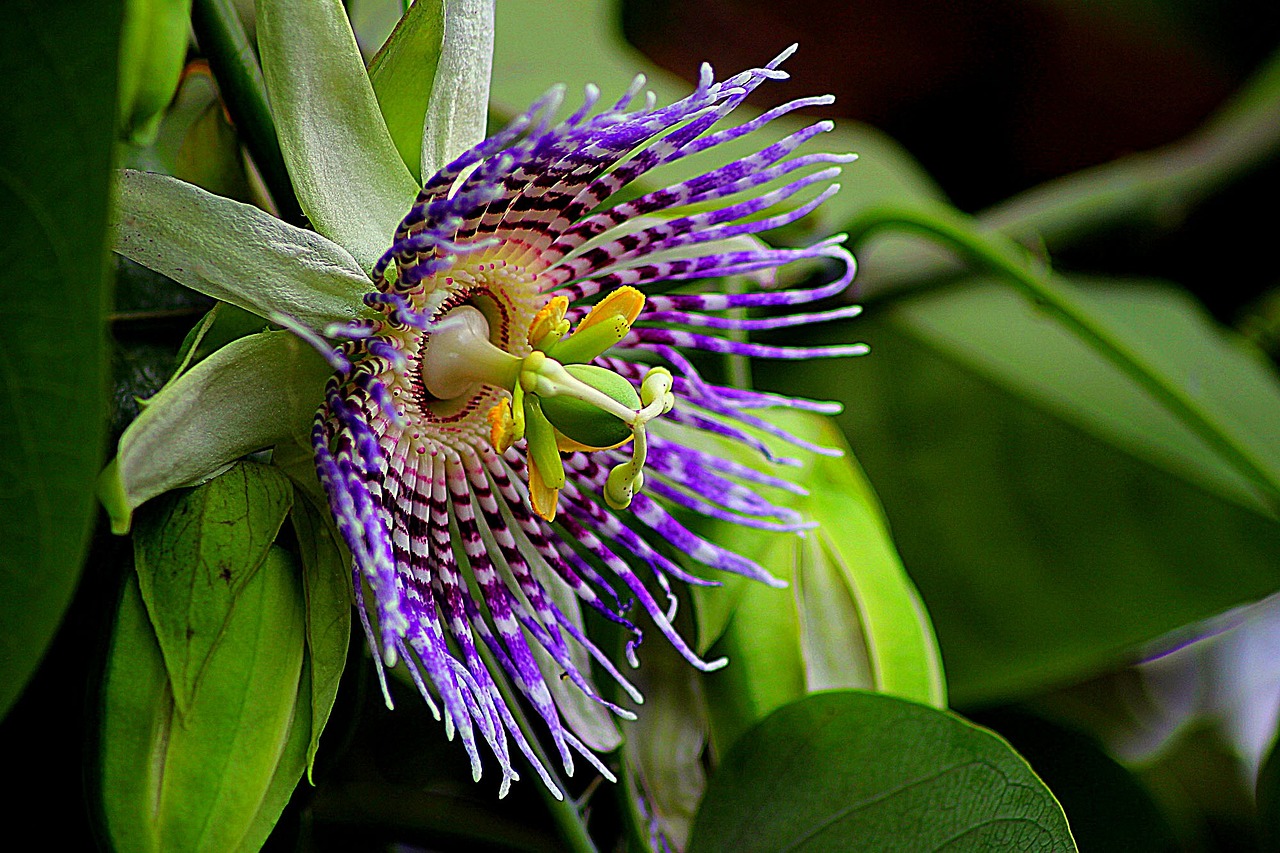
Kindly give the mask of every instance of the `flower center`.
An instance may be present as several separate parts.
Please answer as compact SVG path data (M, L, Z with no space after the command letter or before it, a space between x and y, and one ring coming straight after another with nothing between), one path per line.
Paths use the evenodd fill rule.
M615 509L625 508L643 484L642 468L647 454L646 423L670 410L674 402L671 373L662 367L652 368L645 376L638 392L623 376L589 363L623 338L643 306L644 297L632 287L616 289L592 309L572 333L566 317L567 299L555 297L535 316L526 335L533 352L521 358L492 344L488 322L479 310L466 304L453 309L438 321L424 347L420 368L423 387L441 401L474 395L486 384L510 393L489 411L492 443L501 453L523 438L527 440L530 471L529 486L533 510L549 521L555 517L559 491L566 479L560 452L610 450L632 442L632 458L612 468L604 490L605 501Z

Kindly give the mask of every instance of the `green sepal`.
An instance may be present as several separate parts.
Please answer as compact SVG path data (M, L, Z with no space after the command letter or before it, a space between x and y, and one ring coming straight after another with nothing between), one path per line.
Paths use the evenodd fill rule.
M581 329L547 348L547 355L563 364L580 364L591 361L619 342L629 332L630 326L623 317L617 316L594 323L585 329Z
M544 414L537 397L530 394L525 396L523 406L528 451L532 464L536 465L545 485L554 489L564 488L565 476L553 428Z
M550 422L565 436L586 446L598 448L612 447L631 438L631 427L614 416L587 402L564 395L541 398L542 410ZM635 410L640 407L640 399L633 386L619 375L599 366L574 364L565 366L566 372L580 381L605 394L628 409Z

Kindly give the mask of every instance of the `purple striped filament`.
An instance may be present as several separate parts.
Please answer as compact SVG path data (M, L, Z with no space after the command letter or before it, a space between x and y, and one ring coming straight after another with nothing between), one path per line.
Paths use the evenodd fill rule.
M744 332L850 317L850 308L811 312L794 309L841 293L853 279L854 261L836 237L806 248L771 248L736 238L788 224L807 214L838 188L830 182L850 155L792 153L832 124L823 121L692 179L608 206L617 192L653 169L746 135L777 116L830 98L798 99L735 128L711 130L760 83L787 76L777 68L791 49L767 65L715 83L707 66L693 95L668 107L628 108L644 84L640 77L617 104L594 113L598 92L589 86L584 106L560 124L551 120L561 96L555 89L503 130L430 177L373 273L378 290L365 297L376 318L328 332L342 341L329 357L335 368L312 432L317 468L340 531L351 550L358 608L371 648L384 667L403 659L433 712L460 736L479 779L481 739L498 759L504 794L515 774L512 743L554 792L559 790L512 716L485 661L491 659L544 722L567 773L576 752L611 779L602 762L562 722L533 650L539 646L578 689L625 718L633 715L605 700L572 660L583 650L638 703L638 692L556 603L547 585L565 585L584 604L631 632L626 655L634 667L640 634L628 612L638 606L691 665L709 671L725 661L704 662L672 627L671 580L708 584L649 543L656 536L696 563L780 586L762 567L690 531L673 516L673 508L760 529L798 533L812 525L757 493L758 486L802 491L786 479L681 443L688 429L703 430L760 452L762 461L780 462L755 434L762 431L809 448L752 412L776 406L831 411L827 404L719 386L701 378L683 351L791 359L859 355L866 347L787 348L746 342ZM587 374L633 386L640 395L656 363L675 408L650 405L650 430L616 444L567 442L558 422L552 447L514 426L524 369L543 358L533 350L581 323L592 306L625 288L653 289L663 291L634 302L634 320L619 325L613 345L589 352ZM800 259L832 259L843 268L834 281L814 288L739 293L679 292L680 283L732 275L758 276ZM610 472L621 468L634 477L634 494L610 498ZM811 201L787 207L788 198L814 183L822 187ZM549 507L535 495L550 475L559 483ZM741 309L771 309L784 311L747 319ZM474 328L461 336L462 317Z

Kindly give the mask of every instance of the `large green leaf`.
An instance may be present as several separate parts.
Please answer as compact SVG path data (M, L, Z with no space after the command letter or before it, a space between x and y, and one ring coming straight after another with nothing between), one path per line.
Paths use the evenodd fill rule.
M299 201L316 230L343 246L368 271L390 244L395 228L413 203L418 187L400 157L381 113L343 7L339 0L292 2L285 0L257 0L257 33L264 75L283 154Z
M723 851L976 850L1075 851L1075 846L1060 806L1024 761L1002 740L952 714L887 696L852 692L834 692L808 697L783 708L766 719L733 749L713 776L694 825L690 852Z
M940 638L953 698L962 703L1020 694L1076 679L1123 660L1135 644L1280 588L1280 528L1248 481L1112 365L1018 295L983 283L971 283L869 312L855 324L834 324L811 333L807 342L844 341L855 335L871 344L873 354L836 375L823 365L756 366L761 383L801 394L838 397L847 405L840 421L884 500L899 547L919 584ZM1186 297L1168 288L1116 283L1082 290L1081 298L1187 389L1259 457L1274 465L1280 398L1274 376L1245 345L1214 325Z
M271 466L243 461L207 483L190 490L169 492L153 501L139 517L134 534L135 561L140 588L163 655L177 709L184 715L192 705L204 669L218 646L238 596L265 559L293 501L293 487L286 476Z
M721 575L725 587L694 590L700 649L714 644L712 656L728 655L731 665L706 676L714 740L722 751L770 711L809 692L837 688L871 688L940 707L946 700L938 651L928 617L896 553L879 503L832 420L818 415L786 410L768 414L771 423L815 444L844 450L844 456L824 456L799 450L801 468L785 472L789 480L807 489L807 494L770 493L771 499L819 525L804 536L752 530L725 522L705 523L702 529L712 540L730 543L737 553L754 560L793 588L781 591L737 576ZM737 453L744 463L756 460L725 442L719 442L718 453Z
M207 666L199 693L185 714L178 716L160 650L136 584L131 578L123 596L107 661L103 699L99 789L108 838L118 851L203 850L235 850L252 831L262 837L263 815L283 808L280 789L291 790L304 768L305 750L298 747L297 705L303 701L304 622L302 593L290 554L275 547L238 596L222 639ZM299 726L309 721L309 710L302 712Z
M52 4L16 0L0 10L0 55L5 57L5 84L0 89L0 110L6 130L0 137L0 322L6 331L0 344L0 475L6 485L0 494L0 527L6 547L0 578L0 716L7 711L39 663L75 588L96 509L91 486L101 461L107 398L107 368L104 325L108 296L105 233L116 117L117 48L122 16L120 0L77 0Z

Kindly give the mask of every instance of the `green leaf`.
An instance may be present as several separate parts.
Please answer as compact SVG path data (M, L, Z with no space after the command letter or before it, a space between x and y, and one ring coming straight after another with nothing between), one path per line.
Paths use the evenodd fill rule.
M879 503L835 425L826 417L790 410L768 413L769 422L813 443L845 451L839 458L800 451L801 467L787 473L790 481L809 490L806 495L770 495L770 499L819 524L804 537L746 529L726 522L702 523L701 531L714 541L731 542L736 552L754 561L793 587L785 592L736 576L721 575L725 587L694 590L700 648L730 658L730 666L706 676L715 743L722 752L771 710L813 691L844 687L865 687L940 706L946 703L939 655L928 618L894 548ZM751 454L719 441L716 452L736 455L741 462L758 464Z
M222 637L237 597L262 564L293 502L293 489L287 477L271 466L242 461L209 482L190 490L171 492L152 501L139 516L134 535L135 562L141 591L162 651L178 712L184 715L192 705L204 669Z
M445 4L444 35L438 67L422 127L421 140L421 165L424 174L432 174L484 139L488 116L494 47L495 0L447 0Z
M175 178L151 173L124 171L119 179L119 211L114 215L115 251L186 286L269 319L280 313L319 330L331 322L348 322L362 310L362 296L374 286L347 250L314 232L295 227L252 206L217 196Z
M398 22L390 37L370 63L369 75L378 104L392 139L402 159L415 179L422 183L422 150L424 135L424 121L428 111L445 33L445 0L425 0L412 4Z
M291 517L297 536L303 571L303 581L306 600L307 645L311 664L310 737L305 752L306 768L310 780L320 739L332 710L346 662L350 639L352 603L350 557L338 539L325 506L314 503L314 492L298 487Z
M194 485L243 455L285 442L296 442L307 435L331 367L307 344L289 332L266 332L237 339L196 365L147 402L142 412L121 437L118 454L99 479L99 491L117 533L128 532L133 510L147 500L174 488Z
M208 664L199 693L187 713L179 717L168 684L163 660L136 583L130 579L122 599L106 667L103 698L99 784L107 835L116 851L233 850L254 830L260 831L263 813L282 805L277 792L269 805L266 796L286 786L288 772L300 776L304 762L281 763L298 751L291 743L303 669L304 627L302 594L292 559L283 549L273 548L236 600L222 640Z
M1137 853L1141 851L1168 853L1180 849L1172 828L1143 782L1109 755L1098 741L1082 732L1018 709L1007 708L975 714L974 721L998 732L1024 757L1060 802L1069 820L1073 835L1081 849L1103 853Z
M1060 806L1028 766L1003 740L955 715L887 696L850 692L835 692L805 698L778 711L758 726L728 756L712 778L695 823L689 852L711 851L930 850L934 849L1072 851L1076 849Z
M108 395L104 320L110 300L105 236L116 113L117 53L123 7L118 0L46 3L18 0L0 9L0 55L6 57L5 85L0 88L0 110L7 131L0 135L0 265L2 274L0 370L4 417L0 419L0 470L5 486L0 497L0 523L6 554L0 573L0 713L6 713L38 665L74 591L96 513L91 484L101 463Z
M314 695L312 683L312 660L308 654L304 659L292 718L289 725L288 737L275 770L269 782L258 810L237 848L238 853L256 853L261 850L299 784L304 768L309 768L308 749L314 738L311 723L313 716L310 700Z
M257 31L264 75L285 161L300 204L317 231L345 247L367 272L391 243L395 228L411 207L419 187L399 156L381 113L343 7L339 0L292 2L285 0L257 0Z
M834 379L826 365L754 365L760 384L794 394L838 397L847 407L839 419L885 503L898 545L935 620L954 701L972 703L1036 692L1131 659L1133 646L1280 588L1274 555L1280 548L1280 525L1263 511L1255 489L1118 370L1022 298L987 284L967 284L869 312L854 324L830 324L807 335L805 345L864 339L873 352ZM1119 283L1089 287L1081 296L1187 389L1269 460L1280 413L1275 378L1243 343L1212 323L1186 297L1168 288Z

